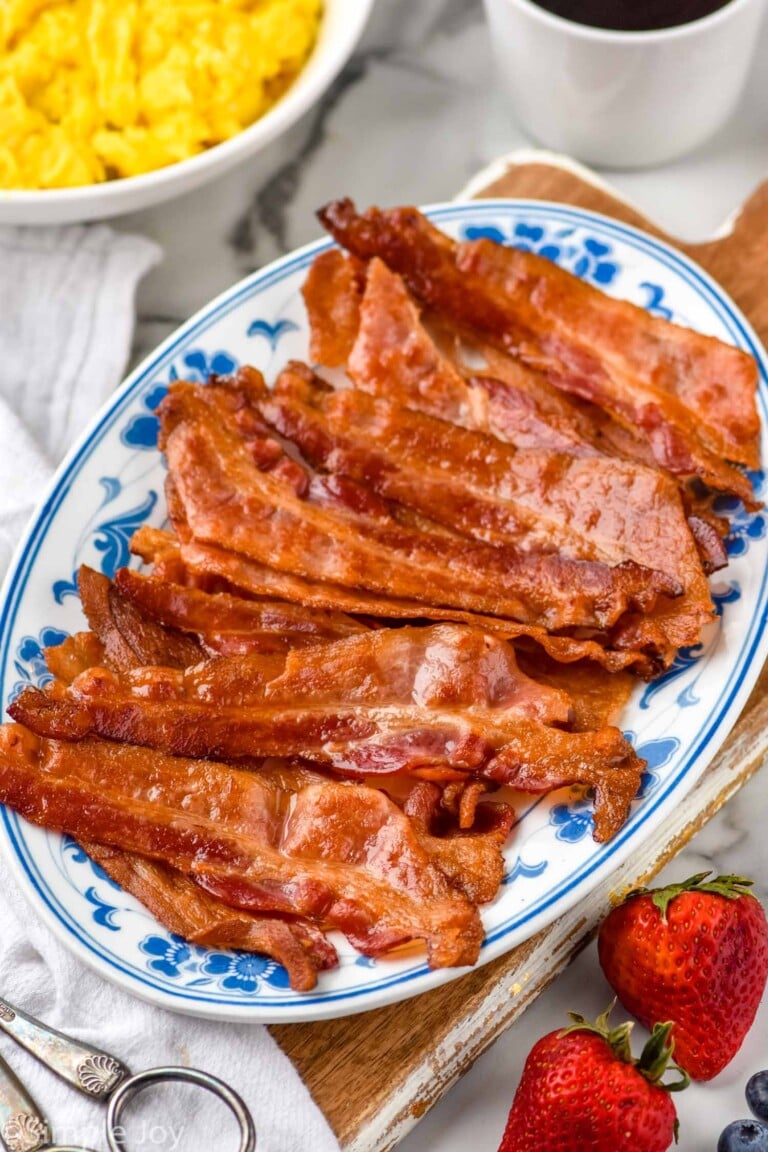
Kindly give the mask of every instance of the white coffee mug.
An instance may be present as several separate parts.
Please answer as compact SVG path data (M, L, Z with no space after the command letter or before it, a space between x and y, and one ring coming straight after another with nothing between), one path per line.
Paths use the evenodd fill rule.
M644 32L611 31L584 25L554 15L531 0L485 0L500 76L520 123L538 142L594 165L627 168L648 166L668 161L699 145L720 127L737 105L749 71L766 0L732 0L709 16L673 28Z

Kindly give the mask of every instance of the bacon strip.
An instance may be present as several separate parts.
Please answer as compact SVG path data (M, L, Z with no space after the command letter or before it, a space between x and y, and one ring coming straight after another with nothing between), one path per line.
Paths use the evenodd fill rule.
M55 678L65 684L69 684L82 672L91 667L105 665L106 655L103 645L92 632L81 632L68 637L60 644L43 650L47 668Z
M673 560L681 536L696 560L676 486L657 471L602 457L585 458L533 449L523 451L486 435L402 407L387 398L375 399L357 389L330 391L301 365L289 364L258 408L266 422L295 444L313 465L368 484L386 498L409 505L450 528L492 543L509 543L531 552L556 551L576 558L599 559L614 565L641 553L640 563L650 568L648 540L657 545L655 556L662 556L667 570L680 568ZM675 544L672 558L666 545Z
M604 407L618 422L644 434L659 465L678 475L699 475L710 487L738 495L750 508L755 506L749 478L724 462L725 458L756 464L758 422L754 398L756 366L744 352L647 315L627 304L623 306L642 334L630 354L623 355L624 337L612 338L614 317L623 335L626 316L601 294L544 259L482 240L459 246L438 231L416 209L370 210L360 217L349 199L328 204L318 216L337 241L361 259L381 258L390 268L401 274L414 294L463 329L476 332L540 371L558 388ZM657 346L647 371L641 352L649 357L654 341ZM690 381L693 370L705 380L703 388ZM734 388L733 414L728 414L730 388ZM707 397L720 413L714 421ZM581 327L583 317L588 336Z
M623 381L663 409L667 420L679 413L681 426L695 422L696 437L715 455L753 467L758 466L760 425L756 407L757 363L751 355L712 337L672 324L626 301L610 297L546 259L529 252L480 240L460 246L456 265L463 272L483 277L491 287L499 289L532 325L536 315L544 317L554 339L566 342L573 351L591 349L618 386ZM549 337L541 319L536 332L540 339ZM665 396L681 405L665 403Z
M139 667L148 664L159 664L182 668L198 662L206 655L199 643L190 637L171 632L144 615L120 593L107 577L83 564L78 573L78 587L84 612L94 633L104 648L107 665L118 670Z
M130 549L164 574L172 571L176 580L196 582L220 581L248 596L282 596L288 600L323 609L340 608L349 613L395 620L443 620L468 624L507 639L532 640L557 661L567 664L590 658L612 673L631 668L637 675L650 678L665 667L656 654L630 650L619 651L608 648L596 640L550 635L544 628L523 625L504 618L435 607L412 600L395 599L313 582L266 567L237 554L214 546L182 542L160 530L141 527L133 536Z
M267 915L255 915L229 908L212 897L190 879L159 861L149 860L137 854L87 840L80 840L81 848L124 890L137 898L166 929L197 945L259 953L271 957L286 968L292 990L300 992L310 991L317 985L317 972L337 966L338 958L333 946L315 925L297 918L289 920Z
M493 899L503 878L504 866L502 848L514 820L514 812L508 805L480 804L473 815L470 825L474 825L477 813L478 826L466 830L446 828L446 814L441 805L441 789L434 784L420 781L409 793L404 808L421 843L432 859L456 887L475 903L483 904ZM464 789L484 788L483 784L475 783Z
M63 694L27 689L9 707L12 717L42 736L76 741L93 734L180 755L214 758L300 756L352 777L414 772L433 780L463 779L468 773L535 793L577 781L601 788L597 817L597 835L607 838L617 829L638 786L642 763L616 727L576 734L549 725L570 720L571 703L566 693L537 684L519 672L511 648L496 639L460 626L438 625L428 628L384 630L279 657L256 656L218 659L185 671L155 668L117 675L104 669L87 670Z
M238 759L277 755L300 756L331 767L337 772L362 778L406 772L433 781L463 780L470 774L526 792L543 793L578 782L596 788L595 840L608 841L622 825L639 786L643 765L616 727L584 733L568 732L525 719L505 724L493 723L490 713L479 710L469 717L411 706L311 709L218 706L215 710L198 702L148 700L146 682L133 694L108 681L106 671L97 679L92 672L77 686L80 696L60 699L37 689L26 689L8 708L12 717L41 736L75 742L93 734L182 756Z
M452 423L492 434L521 448L536 447L593 456L597 454L588 422L540 375L507 357L504 370L493 349L481 349L485 359L494 358L488 369L466 378L439 348L420 321L419 311L400 278L375 257L368 266L359 330L346 367L356 386L407 408L413 408Z
M264 953L284 965L288 973L291 987L298 991L309 991L317 984L317 971L335 966L337 960L335 950L319 929L305 921L285 921L272 917L257 917L227 909L185 877L164 865L118 849L87 841L81 846L121 887L138 898L167 929L196 944ZM93 633L79 633L45 652L48 668L64 683L70 683L85 670L103 662L105 650Z
M396 785L409 783L395 781L394 796L390 790L392 780L387 780L387 793L406 812L423 848L455 887L475 904L487 903L494 898L503 875L503 847L515 818L514 809L505 801L481 802L488 790L497 787L482 781L457 781L442 787L422 780L404 790ZM293 794L312 784L322 784L332 779L357 788L360 781L347 778L340 781L321 768L306 761L291 761L269 758L258 766L259 779L271 786Z
M591 661L581 661L577 666L568 668L553 660L540 650L523 651L519 650L517 654L520 668L538 682L567 691L573 706L573 731L589 731L619 723L619 717L629 700L636 685L633 676L627 673L609 673L603 668Z
M513 551L404 528L395 521L382 525L350 508L347 514L319 506L297 494L296 487L271 471L261 471L253 462L246 440L230 425L231 407L247 402L236 388L175 384L160 409L169 466L193 539L239 552L256 561L298 575L382 594L417 599L435 605L499 615L552 630L576 626L610 628L627 610L652 608L660 594L677 595L680 587L658 574L628 562L611 569L602 564L551 556L521 556Z
M548 723L566 724L570 719L571 703L567 691L546 689L520 672L512 647L497 638L461 625L443 624L426 627L378 630L307 651L293 651L286 656L281 674L264 685L263 699L276 703L290 703L297 700L333 704L382 704L412 702L426 708L444 707L493 710ZM194 672L184 678L192 681ZM263 697L257 687L256 696Z
M301 290L310 320L310 355L314 362L330 367L344 365L352 348L359 324L361 291L357 271L349 258L345 258L336 248L319 255L313 262Z
M365 625L342 613L325 609L313 609L277 600L248 601L224 592L212 593L143 575L124 567L115 573L115 585L122 596L140 609L143 614L165 626L198 635L209 651L228 656L259 652L280 652L366 631Z
M553 549L566 556L615 564L630 560L649 568L658 563L687 595L675 604L661 605L644 630L642 646L656 645L660 651L698 642L702 626L714 618L708 586L675 483L656 470L604 457L586 458L533 450L519 452L497 440L400 407L386 399L374 399L356 389L331 392L316 383L303 367L288 366L259 408L266 421L298 446L311 463L371 485L382 496L411 505L423 514L471 537L533 551Z
M540 448L593 458L604 455L657 468L650 446L595 406L582 402L581 409L550 385L544 377L483 341L470 351L485 362L482 372L458 371L453 359L443 354L419 319L419 311L400 278L376 257L369 263L358 334L346 368L357 387L381 398L464 427L482 431L521 449ZM715 531L692 515L689 522L707 573L726 565L728 556Z
M256 774L215 764L165 757L137 748L91 740L73 744L42 740L14 724L0 728L0 800L41 826L157 859L185 874L222 902L245 911L295 915L338 928L363 953L376 956L407 940L425 940L433 968L475 963L483 936L477 909L451 886L420 845L407 817L380 790L329 783L306 787L290 802L261 782Z

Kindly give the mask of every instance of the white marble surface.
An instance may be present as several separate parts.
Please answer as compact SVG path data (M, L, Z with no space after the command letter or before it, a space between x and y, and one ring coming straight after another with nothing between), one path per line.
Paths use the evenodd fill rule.
M500 154L531 143L508 114L494 82L488 37L479 0L380 0L361 48L319 109L247 167L172 204L125 219L120 226L154 236L166 250L166 261L148 277L140 293L136 358L148 350L203 303L244 274L285 251L319 235L312 211L330 198L349 193L361 203L427 202L448 199L480 168ZM602 174L627 198L672 232L690 240L709 236L768 173L768 20L742 107L724 130L696 153L660 170ZM560 1025L568 1008L595 1015L611 998L591 948L478 1063L401 1145L402 1152L495 1152L526 1054L538 1036ZM706 867L754 875L763 898L768 898L768 770L750 784L665 872L676 879ZM768 1066L768 999L737 1061L710 1085L694 1087L677 1099L682 1127L679 1152L704 1152L715 1148L719 1131L730 1120L746 1114L742 1087L753 1070Z

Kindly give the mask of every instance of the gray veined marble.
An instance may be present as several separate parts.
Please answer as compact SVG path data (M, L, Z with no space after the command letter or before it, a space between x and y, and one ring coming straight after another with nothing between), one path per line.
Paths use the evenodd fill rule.
M347 193L363 204L440 201L452 197L474 173L500 154L532 144L512 119L497 88L480 0L380 0L359 50L318 107L253 162L178 201L126 219L119 226L153 235L166 250L165 262L149 275L141 290L135 358L143 356L202 304L251 270L320 234L313 211L327 200ZM668 229L690 239L710 235L768 172L768 26L742 107L723 131L699 152L663 169L637 173L602 173L628 198ZM597 1014L611 996L590 948L403 1142L403 1152L494 1152L526 1053L538 1036L560 1025L568 1008ZM664 876L675 879L708 867L755 876L761 896L768 901L768 772L748 785L667 870ZM709 1086L695 1086L676 1100L682 1123L680 1152L709 1152L726 1122L747 1113L742 1089L751 1072L768 1065L768 1002L738 1059Z

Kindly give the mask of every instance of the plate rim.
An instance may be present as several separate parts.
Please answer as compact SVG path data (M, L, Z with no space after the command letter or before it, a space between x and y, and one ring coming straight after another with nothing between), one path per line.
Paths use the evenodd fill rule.
M142 975L114 957L101 954L63 921L61 912L78 928L78 922L63 908L56 912L25 864L10 821L17 815L1 807L0 850L24 899L66 948L119 987L160 1007L203 1018L259 1023L311 1021L349 1015L406 999L455 980L473 969L418 970L395 975L378 989L367 985L337 993L323 993L311 1003L292 997L288 1003L208 1000L190 995L192 990L144 983ZM691 744L685 763L630 825L624 825L597 864L583 863L568 880L540 899L514 931L500 926L487 937L477 968L505 954L571 908L625 860L634 848L639 828L644 828L644 843L669 813L673 796L689 778L686 796L701 776L729 734L768 655L768 621L765 613L768 566L762 574L754 620L734 663L713 722L711 715ZM94 415L54 473L17 546L0 592L0 643L4 656L24 588L57 507L67 494L92 441L96 449L100 429L111 422L160 368L164 360L202 324L221 318L257 285L265 289L283 276L285 269L335 245L329 238L322 237L288 253L233 284L204 305L143 359ZM591 221L639 244L656 260L660 254L692 276L697 290L706 289L720 309L724 309L760 365L761 377L758 395L763 430L768 426L768 355L755 330L728 293L686 253L635 226L591 210L554 201L516 197L440 202L421 209L436 220L469 212L525 210L574 216L583 224ZM31 543L37 543L32 559L25 565ZM402 995L401 983L416 985Z

